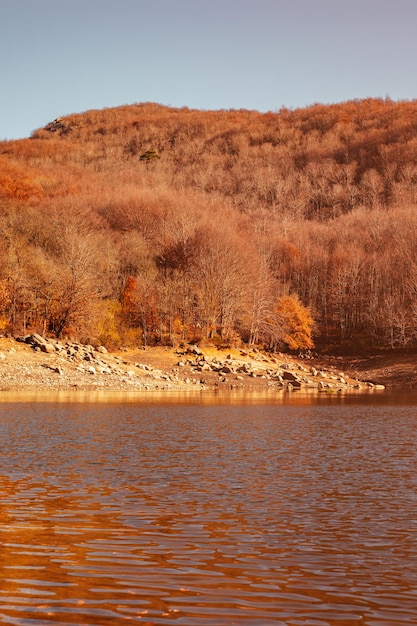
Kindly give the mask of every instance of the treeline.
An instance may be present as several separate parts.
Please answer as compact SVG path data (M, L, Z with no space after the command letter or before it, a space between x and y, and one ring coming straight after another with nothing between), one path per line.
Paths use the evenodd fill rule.
M372 345L395 347L417 343L417 214L417 103L374 99L263 114L251 111L198 111L143 104L60 117L25 140L0 142L0 331L14 334L31 330L114 346L207 340L224 346L244 342L297 350L317 346L368 348Z

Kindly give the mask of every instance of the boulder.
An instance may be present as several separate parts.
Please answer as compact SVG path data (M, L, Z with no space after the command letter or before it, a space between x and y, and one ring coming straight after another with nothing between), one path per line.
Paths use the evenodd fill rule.
M301 381L297 380L293 380L289 382L288 381L288 386L293 388L294 389L299 389L301 388L303 383Z
M19 336L15 337L15 341L17 342L24 343L29 343L28 339L29 339L30 336L28 335L24 336Z
M35 333L29 336L29 343L33 344L40 345L47 343L47 340L43 337L40 335L36 333Z
M34 349L38 348L40 349L45 345L49 343L45 338L40 335L36 333L34 333L34 334L26 336L25 341L27 344L31 345Z
M299 381L299 379L297 375L291 371L285 370L284 372L283 370L282 376L283 380L289 381L292 382Z
M187 349L187 353L189 354L193 354L198 356L202 356L203 355L203 351L199 348L196 346L191 346Z
M53 353L55 352L55 348L54 344L48 343L44 342L46 343L43 343L39 346L41 351L45 353Z

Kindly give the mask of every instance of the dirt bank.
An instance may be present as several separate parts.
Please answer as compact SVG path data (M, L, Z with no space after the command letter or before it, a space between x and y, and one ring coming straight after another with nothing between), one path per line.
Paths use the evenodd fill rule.
M405 351L387 352L389 351L367 356L352 356L323 358L319 361L329 367L339 367L345 371L348 375L354 378L358 378L363 381L369 381L383 384L386 388L407 389L417 387L417 351Z

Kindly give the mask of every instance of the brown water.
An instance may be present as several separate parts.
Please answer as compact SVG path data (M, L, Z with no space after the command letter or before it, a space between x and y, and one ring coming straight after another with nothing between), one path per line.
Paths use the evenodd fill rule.
M117 624L228 625L386 625L417 624L417 404L355 398L351 401L339 399L235 404L231 402L140 403L136 402L76 403L0 403L0 623L41 626L53 624Z

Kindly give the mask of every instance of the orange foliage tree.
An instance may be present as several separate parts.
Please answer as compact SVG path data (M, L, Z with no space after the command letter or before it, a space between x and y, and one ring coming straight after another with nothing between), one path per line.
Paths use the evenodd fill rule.
M312 337L314 327L314 323L309 308L302 305L298 297L293 295L286 295L279 298L276 308L276 313L278 320L278 324L281 330L282 336L282 341L290 350L300 350L311 349L314 345Z

